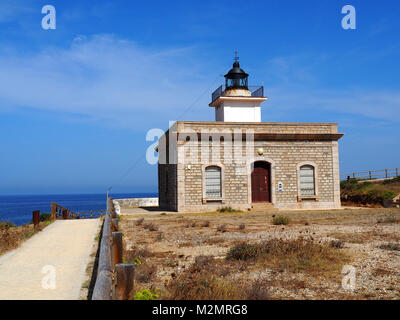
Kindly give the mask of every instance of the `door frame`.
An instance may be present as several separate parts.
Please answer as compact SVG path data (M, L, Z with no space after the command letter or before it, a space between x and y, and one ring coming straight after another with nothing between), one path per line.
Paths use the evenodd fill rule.
M271 198L272 200L271 193L271 164L265 161L254 161L252 165L252 172L251 177L252 187L251 185L252 193L252 203L272 203ZM265 187L267 191L267 200L265 201L261 201L255 202L253 199L253 169L256 163L261 164L260 168L261 167L265 170L267 171L267 184ZM263 185L262 183L259 185Z
M253 165L255 162L259 162L259 161L268 163L270 166L270 200L273 206L276 202L275 185L276 185L275 174L275 162L273 159L263 156L257 156L247 162L248 174L248 204L252 205L252 193L251 186L251 176Z

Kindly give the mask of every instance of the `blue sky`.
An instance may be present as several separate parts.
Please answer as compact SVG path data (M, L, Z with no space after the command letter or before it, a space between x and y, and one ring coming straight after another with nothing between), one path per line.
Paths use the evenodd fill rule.
M268 101L264 103L262 117L265 122L339 122L339 131L346 134L340 141L340 158L341 172L400 167L400 37L400 3L396 1L282 0L276 1L38 1L0 0L0 11L0 190L1 194L74 193L102 193L112 184L114 192L157 192L157 167L146 164L144 154L151 143L145 141L147 130L154 128L166 129L170 120L213 120L213 111L208 105L212 91L223 82L222 76L231 66L235 49L239 51L241 66L250 74L249 83L255 85L264 84ZM42 5L52 4L57 10L57 30L41 29ZM341 29L341 8L347 4L354 5L357 15L357 30Z

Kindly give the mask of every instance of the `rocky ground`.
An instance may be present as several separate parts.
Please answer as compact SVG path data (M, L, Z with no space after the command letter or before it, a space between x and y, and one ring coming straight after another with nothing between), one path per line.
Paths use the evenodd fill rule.
M226 272L221 272L223 278L235 283L245 285L261 279L263 284L268 290L268 298L273 299L400 299L400 209L348 209L328 211L304 211L269 213L265 212L181 214L168 213L152 214L141 213L121 217L120 227L123 232L126 251L124 255L125 260L140 265L136 281L136 290L147 288L158 292L160 298L168 298L168 289L172 281L188 270L193 264L197 256L212 256ZM271 239L296 239L300 237L310 239L320 245L334 247L341 260L337 268L328 268L318 267L295 271L284 267L266 267L267 264L244 262L238 263L225 259L229 248L240 241L255 243ZM342 283L344 276L341 272L344 265L349 265L351 270L355 271L355 290L344 289ZM273 225L272 215L282 215L290 218L289 225Z

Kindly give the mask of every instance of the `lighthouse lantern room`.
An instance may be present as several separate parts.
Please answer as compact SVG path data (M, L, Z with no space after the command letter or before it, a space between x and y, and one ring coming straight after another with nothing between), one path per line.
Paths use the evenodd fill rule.
M248 75L240 66L237 55L232 68L225 76L225 86L220 86L212 95L212 102L208 105L211 107L215 107L215 115L216 121L231 122L261 122L261 103L268 99L264 96L264 90L263 86L251 87L248 86Z

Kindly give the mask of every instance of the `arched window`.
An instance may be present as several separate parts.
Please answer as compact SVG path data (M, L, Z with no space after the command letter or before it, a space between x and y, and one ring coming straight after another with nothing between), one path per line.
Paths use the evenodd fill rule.
M310 165L305 165L300 167L300 194L303 196L311 196L315 195L315 176L314 167Z
M210 166L205 168L205 196L208 198L221 198L222 194L221 191L221 168L217 166Z

